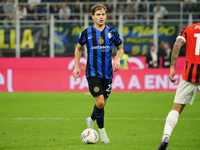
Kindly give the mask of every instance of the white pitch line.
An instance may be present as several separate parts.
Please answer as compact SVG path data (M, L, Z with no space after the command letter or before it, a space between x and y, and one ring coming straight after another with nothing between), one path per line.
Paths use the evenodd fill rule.
M0 120L84 120L87 118L0 118ZM105 118L105 120L164 120L167 118ZM179 118L179 120L200 120L200 118Z

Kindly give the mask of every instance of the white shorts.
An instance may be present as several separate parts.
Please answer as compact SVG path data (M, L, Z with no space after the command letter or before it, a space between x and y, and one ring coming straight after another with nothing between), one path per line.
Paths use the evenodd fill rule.
M200 83L195 83L184 81L186 80L181 79L178 86L174 100L174 103L183 104L190 104L192 105L197 91L200 91Z

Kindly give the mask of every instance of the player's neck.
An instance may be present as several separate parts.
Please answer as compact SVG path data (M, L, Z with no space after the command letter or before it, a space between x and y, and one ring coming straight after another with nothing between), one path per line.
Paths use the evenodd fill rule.
M105 27L105 23L104 25L100 25L94 24L94 26L97 30L102 31L103 31Z

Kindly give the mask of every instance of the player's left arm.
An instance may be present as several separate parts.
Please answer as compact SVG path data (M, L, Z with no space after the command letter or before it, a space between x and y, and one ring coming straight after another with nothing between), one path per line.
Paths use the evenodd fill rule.
M174 44L171 57L171 61L170 70L169 77L170 81L174 83L175 81L176 83L176 79L174 78L173 78L175 74L175 65L180 52L181 47L185 44L185 41L183 39L179 38L178 38Z
M113 68L114 72L115 72L119 70L120 68L120 61L124 53L124 51L122 47L122 43L121 45L115 47L119 50L118 51L113 64L114 70Z

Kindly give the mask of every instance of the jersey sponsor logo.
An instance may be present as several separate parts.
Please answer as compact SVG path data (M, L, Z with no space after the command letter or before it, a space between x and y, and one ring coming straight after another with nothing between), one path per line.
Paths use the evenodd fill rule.
M101 49L102 52L105 52L110 50L110 46L92 46L93 51L95 49Z

